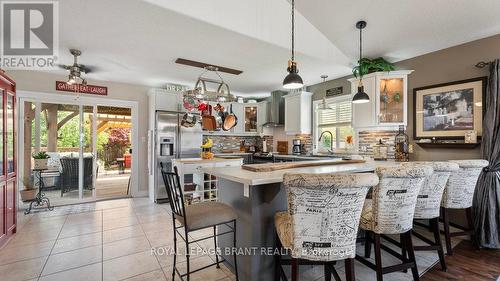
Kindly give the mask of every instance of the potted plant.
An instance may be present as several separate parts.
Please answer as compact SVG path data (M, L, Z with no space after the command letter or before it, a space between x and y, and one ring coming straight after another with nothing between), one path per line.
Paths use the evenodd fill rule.
M45 151L41 151L37 153L33 153L32 157L34 158L34 169L47 169L47 166L48 160L50 157Z
M23 179L24 189L20 191L21 200L24 202L26 202L31 201L35 199L37 193L37 189L35 188L31 179L27 178Z
M395 68L394 64L391 63L387 61L384 58L380 57L378 58L372 59L366 58L362 58L359 62L358 60L358 65L353 68L352 72L353 74L356 78L371 73L381 71L387 71L385 72L393 71Z

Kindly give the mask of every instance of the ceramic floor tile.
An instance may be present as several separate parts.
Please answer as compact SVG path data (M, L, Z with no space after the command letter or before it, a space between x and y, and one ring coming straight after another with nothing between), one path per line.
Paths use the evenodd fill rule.
M49 255L54 244L54 240L49 242L44 242L33 244L17 246L18 247L11 247L0 250L0 265L16 262L18 261L47 256Z
M155 256L151 254L149 250L142 252L109 260L103 262L103 275L105 281L111 281L120 280L133 277L138 275L160 269L158 262Z
M156 270L154 271L138 275L124 280L125 281L167 281L171 280L170 278L166 278L162 270Z
M195 273L191 274L190 279L191 281L200 280L217 280L228 277L222 268L217 268L214 266L210 267L202 270ZM191 271L213 263L213 260L207 256L203 256L190 261L190 269ZM181 262L177 268L180 272L182 274L186 273L186 262Z
M72 251L78 249L92 246L101 245L102 243L102 233L98 232L87 234L65 238L57 240L52 251L52 254L55 254L63 252Z
M92 247L84 248L68 252L52 255L50 256L44 269L42 275L47 275L58 272L76 268L87 265L103 261L102 260L102 250L101 246L94 246Z
M93 233L102 231L102 225L98 224L95 224L91 223L92 224L83 224L64 226L60 233L59 238L66 238L76 236Z
M42 236L41 234L40 236L40 232L21 232L16 234L9 243L10 246L14 246L27 245L37 243L52 241L57 239L60 233L60 230L55 229L57 230L52 230L44 231Z
M135 237L127 239L117 241L109 243L103 245L103 256L104 260L106 260L135 253L140 252L152 249L146 237L140 236L139 237Z
M108 230L135 225L139 223L137 218L135 216L131 216L114 219L109 219L105 221L103 221L103 228L104 230Z
M103 232L103 241L104 243L108 243L116 241L134 237L141 236L145 236L145 235L140 225L132 225L134 226L130 226L109 230L107 230Z
M76 281L95 281L102 280L102 263L96 263L89 265L69 270L60 272L54 274L43 276L38 281L69 281L67 280Z
M47 258L48 257L42 257L40 258L32 259L9 264L0 266L0 277L2 281L17 281L30 279L37 278L40 274Z
M162 232L148 232L146 235L151 244L152 247L170 246L174 244L174 239L172 231L166 232L160 231ZM180 242L181 238L178 237L178 243Z

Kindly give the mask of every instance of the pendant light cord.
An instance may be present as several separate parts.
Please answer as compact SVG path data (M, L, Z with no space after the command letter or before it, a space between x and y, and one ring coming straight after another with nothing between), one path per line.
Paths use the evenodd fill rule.
M360 69L360 79L362 79L363 75L363 73L361 69L362 50L362 28L360 28L360 35L359 39L360 41L359 52L360 50L359 55L359 59L358 63L360 68L359 71Z
M292 2L292 11L291 15L292 19L292 23L291 28L292 26L291 41L291 47L292 45L291 52L291 60L294 61L294 27L295 29L294 22L294 1L296 0L291 0Z

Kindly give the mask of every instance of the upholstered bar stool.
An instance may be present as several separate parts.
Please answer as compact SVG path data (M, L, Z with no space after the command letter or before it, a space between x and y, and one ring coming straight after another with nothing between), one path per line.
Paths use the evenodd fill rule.
M360 228L366 231L365 242L365 257L369 259L371 251L371 243L374 243L375 260L374 264L358 254L355 258L368 267L376 271L377 281L383 281L383 275L388 273L405 270L411 268L414 280L419 280L419 276L412 244L411 235L414 213L418 195L426 177L428 177L434 172L431 166L418 165L420 166L405 166L386 168L377 168L376 172L379 177L379 183L373 190L372 198L365 201L360 224ZM399 234L402 248L408 253L408 258L381 243L381 234ZM400 264L382 267L381 249L401 260Z
M451 237L469 235L473 235L473 226L471 208L475 189L478 178L482 169L488 165L488 161L480 159L475 159L473 160L451 160L450 162L455 163L459 165L459 170L451 174L448 181L442 198L441 207L441 214L444 227L444 231L446 244L447 254L452 256ZM465 228L457 224L451 223L449 220L449 209L464 209L468 223L469 228ZM450 233L450 225L463 231Z
M415 246L412 248L416 251L424 251L435 250L438 254L442 270L446 272L446 266L440 234L439 223L441 201L446 185L451 174L457 172L459 169L459 165L451 162L414 162L412 163L404 163L404 165L427 165L432 167L434 171L432 175L426 178L417 198L414 217L414 224L426 227L428 227L420 223L421 220L428 220L429 224L429 229L433 232L434 238L434 242L414 230L412 234L430 246Z
M215 265L218 269L220 263L226 261L215 252L216 262L194 270L190 272L190 262L189 245L193 243L208 239L213 239L215 249L217 249L217 236L233 233L233 247L236 247L236 223L237 215L231 207L225 204L218 202L204 202L186 206L183 199L184 198L178 174L177 167L174 167L174 172L170 172L164 171L162 166L162 175L165 185L171 209L174 234L174 250L175 254L173 260L172 280L176 280L175 276L177 272L180 279L189 281L191 274ZM185 241L186 257L186 264L187 272L182 275L176 267L177 245L177 235ZM207 228L213 228L214 235L190 241L189 234L190 232ZM239 280L238 275L236 255L234 255L234 268L236 280ZM224 225L230 230L217 233L216 227ZM176 219L180 223L180 227L176 225ZM183 233L179 230L183 227Z
M287 280L282 265L292 265L292 281L298 280L299 265L310 264L319 264L324 266L326 281L330 281L332 274L336 280L341 280L333 265L336 261L345 260L346 281L355 281L354 262L357 232L364 200L370 187L375 186L378 182L378 177L374 174L347 174L343 175L325 174L284 174L284 184L287 191L289 211L277 213L275 217L276 235L276 241L279 252L275 256L276 267L275 280ZM284 259L280 254L286 250L291 259Z

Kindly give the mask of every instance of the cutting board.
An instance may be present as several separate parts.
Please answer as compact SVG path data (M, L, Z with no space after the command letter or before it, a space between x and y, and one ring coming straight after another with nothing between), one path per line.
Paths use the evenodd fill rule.
M270 172L280 170L297 168L308 167L320 166L335 165L348 164L365 163L365 160L321 160L319 161L304 161L294 162L276 163L250 164L242 165L242 169L254 172Z

